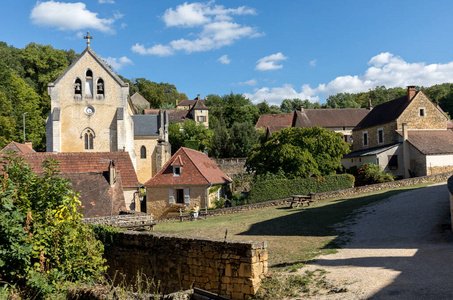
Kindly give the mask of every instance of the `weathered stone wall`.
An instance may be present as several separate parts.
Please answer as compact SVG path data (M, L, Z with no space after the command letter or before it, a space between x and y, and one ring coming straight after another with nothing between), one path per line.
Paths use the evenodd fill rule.
M244 167L246 160L246 158L218 158L220 159L211 158L212 161L217 164L220 170L230 177L236 174L240 174L240 173L244 172Z
M361 130L353 131L353 149L354 151L376 147L391 144L398 141L398 135L395 131L397 128L397 122L390 122L390 123L378 125L378 126L371 127ZM383 130L383 143L379 144L378 141L378 132L379 128ZM368 145L366 146L363 145L363 133L367 131L368 137Z
M153 172L155 168L156 154L155 149L158 142L158 137L136 137L134 141L134 147L136 155L137 155L136 160L136 169L137 177L140 183L144 183L153 177L157 172ZM146 149L146 158L141 158L141 148L143 145Z
M227 241L216 239L208 239L192 237L181 237L156 233L142 232L128 232L119 232L112 246L106 248L105 255L109 267L108 272L111 277L133 283L139 271L145 274L149 280L160 281L162 291L168 293L197 287L234 299L247 299L255 294L260 284L262 276L268 272L267 251L267 245L263 242L258 243L247 241Z

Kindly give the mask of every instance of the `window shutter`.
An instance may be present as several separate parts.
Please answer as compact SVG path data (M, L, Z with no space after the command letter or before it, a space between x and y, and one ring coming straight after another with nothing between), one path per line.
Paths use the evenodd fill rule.
M190 197L189 188L185 188L184 191L184 201L186 205L189 205L190 203Z
M174 204L174 200L173 189L169 189L169 204Z

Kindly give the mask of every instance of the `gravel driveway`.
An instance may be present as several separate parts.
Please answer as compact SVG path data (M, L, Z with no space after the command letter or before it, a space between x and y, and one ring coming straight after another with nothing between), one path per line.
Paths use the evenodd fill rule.
M299 272L302 273L307 269L313 270L319 268L327 271L326 280L339 288L344 287L348 292L312 297L316 299L453 299L453 238L450 230L446 230L444 225L449 217L449 199L447 185L443 183L399 194L378 203L365 207L361 213L353 220L346 224L341 224L343 230L352 235L347 243L335 254L321 256Z

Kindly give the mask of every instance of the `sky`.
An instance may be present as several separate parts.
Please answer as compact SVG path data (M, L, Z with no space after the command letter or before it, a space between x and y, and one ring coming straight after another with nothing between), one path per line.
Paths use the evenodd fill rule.
M92 49L112 67L116 73L128 79L145 78L151 81L173 83L179 91L193 100L199 93L203 98L210 94L242 94L256 104L265 101L272 105L280 105L283 100L297 98L323 103L331 95L339 93L352 93L365 92L377 86L404 87L409 85L430 86L453 81L453 0L282 0L278 1L256 0L201 1L197 2L141 0L39 1L24 0L10 1L1 0L3 4L0 13L0 40L20 49L32 42L81 53L86 47L85 35L90 31Z

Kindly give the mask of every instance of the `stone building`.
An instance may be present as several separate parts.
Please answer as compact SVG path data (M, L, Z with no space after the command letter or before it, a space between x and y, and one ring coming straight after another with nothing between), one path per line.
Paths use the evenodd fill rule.
M423 92L419 91L413 86L408 86L407 95L376 106L353 130L353 152L343 157L342 162L343 166L347 168L365 163L371 163L378 164L383 169L399 177L425 176L449 171L453 171L453 131L449 130L451 122L444 112L437 106L431 102Z
M147 192L147 201L146 205L147 213L151 213L158 218L165 216L169 213L172 205L182 205L190 209L197 205L200 207L212 207L213 202L216 198L223 197L225 193L232 181L229 177L222 172L218 167L206 154L189 148L181 147L158 173L145 184Z
M134 115L136 111L129 95L129 88L90 47L90 37L88 32L87 37L87 47L66 71L52 83L48 84L48 90L51 100L51 112L47 120L46 136L47 152L128 152L140 182L144 182L153 176L157 171L171 156L170 145L168 141L168 115L164 112L160 112L154 115L142 116L138 120Z

